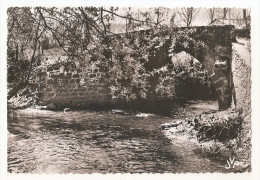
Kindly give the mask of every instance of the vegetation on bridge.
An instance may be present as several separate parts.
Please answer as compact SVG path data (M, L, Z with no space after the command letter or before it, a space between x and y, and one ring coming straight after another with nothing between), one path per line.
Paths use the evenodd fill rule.
M168 63L172 64L172 58L174 55L174 49L176 45L186 48L191 44L199 46L203 46L203 42L196 41L188 35L194 31L190 29L177 31L172 27L162 24L158 21L153 22L149 17L143 21L135 20L140 24L149 25L149 30L129 32L136 27L134 18L128 17L128 33L124 34L114 34L111 30L111 21L117 16L116 12L117 8L112 8L108 9L91 7L87 8L63 8L65 9L39 7L35 8L8 8L8 90L9 88L8 97L9 101L13 96L30 96L29 103L37 103L38 100L36 88L37 83L35 77L41 68L49 66L53 64L61 65L66 68L87 67L93 62L107 73L106 81L111 87L111 93L113 97L126 100L144 99L155 91L151 91L151 86L149 82L152 78L157 80L157 93L172 95L167 85L161 86L164 81L175 80L179 87L185 87L189 83L195 83L210 84L207 75L202 67L194 68L192 63L187 67L176 66L174 69L177 78L173 77L164 77L160 75L159 70L163 65L150 64L150 58L162 58L157 56L157 54L162 55L164 64ZM174 36L170 37L168 36L174 32ZM163 10L159 15L163 15ZM181 94L181 98L186 95Z

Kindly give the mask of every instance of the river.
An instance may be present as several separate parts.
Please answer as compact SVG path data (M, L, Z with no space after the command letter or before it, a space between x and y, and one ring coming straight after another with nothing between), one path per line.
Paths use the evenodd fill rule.
M10 110L8 114L8 171L12 173L119 173L169 173L192 172L224 172L223 162L216 161L196 151L199 147L196 143L184 141L185 143L179 140L175 142L168 139L160 128L161 124L174 121L184 117L192 117L206 111L217 110L217 103L213 101L191 101L182 106L174 107L174 115L171 117L153 114L140 114L132 112L124 114L120 111L72 111L65 113L61 111L56 112L52 111L31 109L17 110Z

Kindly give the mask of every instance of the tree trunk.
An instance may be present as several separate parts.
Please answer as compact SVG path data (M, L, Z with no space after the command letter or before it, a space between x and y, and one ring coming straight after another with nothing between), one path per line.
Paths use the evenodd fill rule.
M8 92L7 100L8 99L9 100L15 95L20 91L18 90L20 90L25 87L26 87L28 83L27 82L23 82L23 81L19 83L18 84L18 85L13 88L13 89Z

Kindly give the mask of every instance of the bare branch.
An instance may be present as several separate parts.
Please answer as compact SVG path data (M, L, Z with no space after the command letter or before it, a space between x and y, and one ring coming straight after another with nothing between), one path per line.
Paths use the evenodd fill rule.
M123 16L108 10L104 9L103 10L103 11L114 15L118 17L126 19L135 21L143 23L147 23L154 24L156 25L157 23L156 22L148 21L139 20L128 16ZM161 22L160 20L159 24Z
M69 55L68 51L64 48L63 44L60 42L59 38L57 38L56 34L55 34L53 29L49 26L48 25L42 13L38 7L36 8L38 12L39 12L42 19L44 23L46 28L48 28L51 32L53 36L57 41L62 49L63 49L65 53Z

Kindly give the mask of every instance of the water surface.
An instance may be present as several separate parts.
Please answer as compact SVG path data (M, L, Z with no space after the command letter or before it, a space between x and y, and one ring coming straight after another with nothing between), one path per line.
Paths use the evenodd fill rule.
M195 153L197 146L194 142L174 142L169 140L159 128L161 124L182 118L197 115L204 111L217 110L217 103L210 101L195 101L174 109L173 117L167 117L155 114L144 116L139 116L135 113L123 114L119 114L112 111L72 111L67 113L42 110L34 110L30 109L10 111L8 114L8 171L15 173L92 173L96 172L101 173L140 173L144 172L149 173L156 173L197 172L207 172L222 171L223 168L221 163Z

